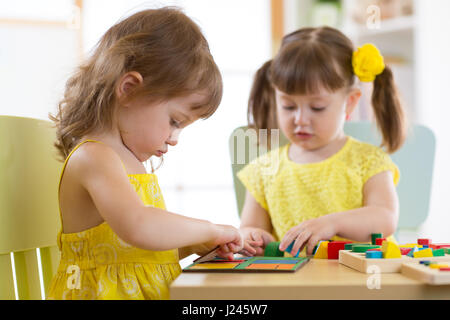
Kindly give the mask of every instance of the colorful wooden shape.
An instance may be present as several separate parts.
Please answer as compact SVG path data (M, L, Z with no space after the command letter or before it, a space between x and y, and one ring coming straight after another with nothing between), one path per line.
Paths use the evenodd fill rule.
M442 243L439 243L435 244L430 244L429 247L433 249L449 248L450 248L450 244Z
M401 254L404 255L408 255L409 252L412 251L412 248L400 248Z
M339 257L339 251L345 249L345 244L352 243L349 241L333 241L328 244L328 249L327 247L328 255L328 259L338 259Z
M400 249L394 242L390 241L384 241L382 247L383 258L388 259L401 258L401 253Z
M295 242L295 241L296 240L292 241L288 247L286 248L285 252L289 253L290 255ZM299 249L295 255L292 256L297 257L298 257L300 253L300 251Z
M268 259L260 260L256 259L251 263L256 264L295 264L301 260L302 259L279 259L281 260L274 259Z
M352 246L353 248L354 243L347 243L346 245L345 243L344 250L352 250Z
M374 233L372 234L371 235L371 244L374 245L376 244L376 239L383 238L383 237L382 233Z
M431 239L427 239L423 238L422 239L418 239L417 242L418 244L423 245L430 245L431 243Z
M419 248L417 247L413 247L407 255L407 256L412 257L414 257L414 253L419 251Z
M381 251L377 251L369 250L367 251L366 252L366 258L371 259L382 259L383 257L383 253Z
M352 252L356 252L363 253L367 251L368 250L373 249L377 249L381 247L377 245L365 244L355 244L352 248Z
M430 264L429 267L433 269L448 268L449 268L449 265L445 264Z
M414 258L431 257L433 257L433 253L431 248L425 248L427 249L420 250L416 252L414 252Z
M387 238L378 238L376 239L375 240L375 245L379 245L381 246L383 241L387 240L385 239Z
M280 250L279 249L280 242L271 242L267 244L264 251L264 256L269 257L283 257L285 253Z
M424 246L417 244L412 243L410 244L402 244L398 246L401 248L412 248L416 247L421 248Z
M432 250L433 256L445 256L445 251L442 247L441 249L436 249Z
M277 268L276 269L278 270L283 269L290 270L296 265L294 264L278 264Z
M329 241L320 241L317 249L315 254L313 258L318 259L328 259L328 247Z
M443 271L448 271L446 272L450 271L450 268L441 268L438 270Z
M197 264L191 267L191 269L232 269L238 265L240 264L238 263L231 263L227 262L221 263L213 262L215 263L203 263Z
M246 269L277 269L278 264L259 264L253 263L246 267Z

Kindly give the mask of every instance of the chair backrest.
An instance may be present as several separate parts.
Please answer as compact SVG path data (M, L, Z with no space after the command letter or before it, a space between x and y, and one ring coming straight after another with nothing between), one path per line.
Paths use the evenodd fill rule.
M57 160L56 150L53 146L55 139L55 130L49 121L27 118L8 116L0 116L0 299L15 299L15 284L17 289L17 295L19 299L42 299L42 291L47 292L50 281L57 268L59 260L59 251L56 245L57 234L60 226L57 191L62 163ZM45 290L41 290L39 265L41 264L41 277ZM16 281L14 284L13 269L14 267ZM11 252L14 259L12 265Z
M400 150L391 155L392 160L396 163L400 171L400 178L397 189L400 205L400 213L398 229L404 230L417 228L424 222L428 214L434 163L435 149L435 136L429 128L421 125L413 125L405 143ZM266 148L261 148L256 151L257 145L251 134L245 134L248 128L244 126L234 130L229 139L229 145L234 185L239 216L241 213L245 197L245 188L235 174L254 158L266 152ZM346 122L344 129L345 133L359 140L380 146L381 138L374 125L369 122ZM280 134L280 146L287 144L287 139ZM243 158L238 157L239 153Z

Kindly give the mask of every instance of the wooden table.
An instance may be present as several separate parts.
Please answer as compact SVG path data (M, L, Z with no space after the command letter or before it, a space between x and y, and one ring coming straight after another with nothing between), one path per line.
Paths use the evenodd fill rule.
M182 273L172 284L170 290L172 300L209 300L213 299L222 300L264 300L315 299L450 299L450 285L436 286L428 285L406 277L399 273L371 274L364 274L343 265L336 260L311 259L308 263L295 273L286 273L280 274L266 273ZM380 288L369 289L368 282L374 287L377 282L374 277L379 277Z

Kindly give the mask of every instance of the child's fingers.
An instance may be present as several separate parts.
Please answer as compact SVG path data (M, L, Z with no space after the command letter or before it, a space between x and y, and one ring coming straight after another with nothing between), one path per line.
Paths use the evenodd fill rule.
M251 237L257 246L262 246L264 244L264 240L260 232L253 231L251 234Z
M304 245L305 245L307 240L311 237L311 232L304 230L297 238L291 251L291 254L295 256L299 251L303 250Z
M253 245L251 245L247 242L245 242L244 245L244 250L245 250L253 254L257 253L256 252L256 249L251 246Z
M307 255L312 255L315 245L319 242L320 238L312 237L310 237L310 238L307 244L306 243L307 249Z
M285 236L283 238L279 246L279 250L281 251L285 251L290 244L294 241L298 233L291 232L287 232Z

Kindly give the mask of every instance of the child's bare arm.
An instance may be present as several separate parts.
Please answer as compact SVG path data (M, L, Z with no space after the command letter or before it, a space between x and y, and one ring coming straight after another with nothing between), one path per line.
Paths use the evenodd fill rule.
M265 245L270 242L275 240L271 233L273 228L270 217L266 210L259 204L251 194L247 190L245 201L241 215L241 222L240 229L243 233L245 239L255 242L259 248L256 248L256 255L262 255Z
M364 186L363 195L364 202L363 207L346 211L333 213L306 221L290 229L285 235L280 244L280 250L285 250L293 240L296 240L291 252L294 254L300 250L306 245L307 249L307 254L311 254L315 245L321 240L326 240L336 235L352 240L365 242L371 240L369 236L373 233L381 233L386 236L393 234L396 230L398 219L398 200L391 172L385 171L374 176L369 179Z
M382 233L386 236L392 235L396 231L399 214L399 205L398 198L392 176L391 171L384 171L372 177L364 184L363 195L364 202L363 207L356 209L333 214L335 217L337 235L345 238L354 239L358 241L370 241L370 233Z
M167 250L202 243L208 243L212 246L229 242L240 244L242 240L237 229L230 226L219 226L204 220L191 218L168 212L158 208L145 206L132 187L124 170L119 156L107 146L100 144L85 144L77 153L72 156L73 165L78 175L80 184L86 189L100 214L118 236L123 240L137 247L150 250Z

